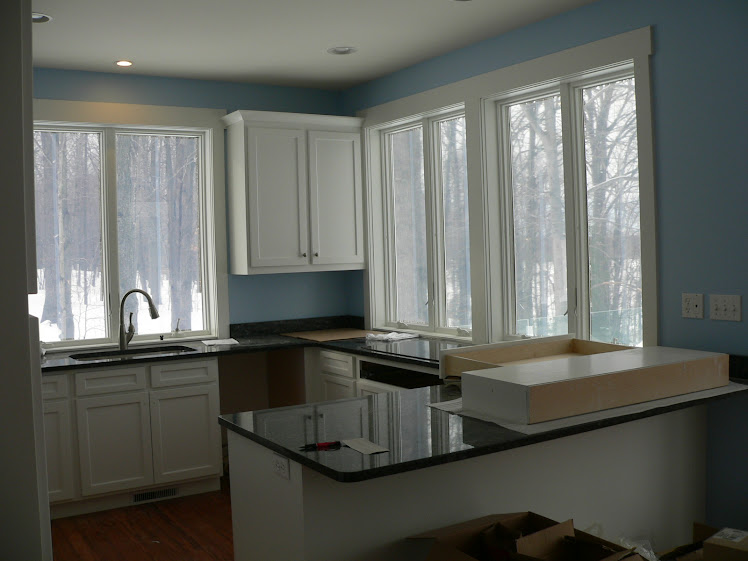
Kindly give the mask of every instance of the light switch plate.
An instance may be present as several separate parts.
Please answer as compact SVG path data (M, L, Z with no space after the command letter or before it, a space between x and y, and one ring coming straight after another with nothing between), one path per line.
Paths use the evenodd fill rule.
M714 320L731 321L742 321L741 308L742 304L740 295L710 295L709 299L710 311L710 319Z
M704 313L703 294L689 293L682 293L682 317L685 318L704 319Z

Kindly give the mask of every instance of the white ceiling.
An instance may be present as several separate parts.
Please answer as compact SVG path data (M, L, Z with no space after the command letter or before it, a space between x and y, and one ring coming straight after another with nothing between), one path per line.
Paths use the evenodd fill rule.
M34 65L40 67L126 73L334 89L342 89L374 79L438 55L587 4L593 0L129 0L32 0L32 10L52 16L52 22L33 25ZM327 54L326 49L337 46L356 46L358 52L344 56ZM119 70L113 62L126 57L136 64L128 70Z

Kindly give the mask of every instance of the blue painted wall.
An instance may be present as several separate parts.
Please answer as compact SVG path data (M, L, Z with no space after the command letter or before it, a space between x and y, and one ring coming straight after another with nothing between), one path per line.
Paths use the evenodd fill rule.
M657 197L658 240L659 344L748 355L748 218L748 102L748 72L744 69L748 51L748 0L600 0L594 4L444 55L344 92L343 112L348 113L533 58L645 26L653 25L654 51L652 65ZM708 523L718 526L748 527L748 396L714 404L709 413L708 488ZM743 322L737 323L680 318L682 292L743 295Z

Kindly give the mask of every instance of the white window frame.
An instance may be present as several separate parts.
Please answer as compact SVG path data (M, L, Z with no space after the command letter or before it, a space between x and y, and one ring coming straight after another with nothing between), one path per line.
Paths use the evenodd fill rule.
M383 320L378 326L402 330L460 337L470 336L471 331L466 329L444 327L446 312L445 287L444 238L443 188L440 172L440 138L438 128L442 122L465 116L464 108L452 107L416 118L377 128L381 154L383 205L382 223L385 234L384 263L386 284L384 299L386 311ZM390 134L416 129L421 129L423 148L423 167L425 188L428 295L427 301L429 325L406 323L396 316L396 259L393 216L394 212L394 195L389 172L391 168L389 145Z
M499 152L496 99L525 91L531 87L540 89L588 77L592 71L608 71L623 64L632 65L636 88L636 100L641 232L642 240L642 268L643 342L645 346L656 345L658 338L658 312L653 131L649 59L653 51L650 26L541 57L403 98L358 113L364 120L363 140L367 225L366 327L386 327L384 298L386 279L382 189L383 174L380 129L459 107L464 107L467 133L471 263L472 323L472 339L474 343L499 342L513 338L506 328L504 264L505 260L503 202L499 193L500 171L496 156Z
M610 68L592 71L572 80L564 80L551 86L529 88L523 92L495 98L499 154L499 189L501 200L501 219L504 232L502 238L502 269L504 310L503 319L503 331L507 340L520 337L516 334L516 295L515 291L513 197L511 170L511 154L506 117L507 110L511 106L555 95L559 95L561 108L566 227L567 283L568 305L567 309L568 331L583 339L590 339L589 263L587 207L587 183L585 157L584 122L582 95L583 89L624 79L635 78L633 62L629 62Z
M109 257L117 252L116 195L111 186L116 184L115 147L115 137L117 133L154 134L181 134L201 137L201 164L203 168L199 188L202 255L201 279L204 301L205 330L186 333L179 341L227 337L229 333L227 255L226 244L226 220L224 163L224 128L220 118L226 114L224 110L48 100L34 100L34 129L69 131L99 132L102 136L102 222L104 277L106 292L105 304L108 317L109 337L104 339L65 341L44 343L49 351L111 346L117 343L119 324L119 270ZM167 334L136 335L131 344L147 343L171 337Z

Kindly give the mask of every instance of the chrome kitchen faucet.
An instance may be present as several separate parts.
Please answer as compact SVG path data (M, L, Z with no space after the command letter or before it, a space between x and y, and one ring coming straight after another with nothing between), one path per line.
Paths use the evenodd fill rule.
M125 329L124 310L125 301L129 295L135 292L138 292L145 296L148 302L149 312L152 319L158 318L159 314L150 295L144 291L136 288L129 291L122 298L120 306L120 317L119 340L119 348L123 351L127 349L128 345L135 333L134 325L132 323L132 312L130 315L129 325L126 331Z

